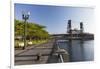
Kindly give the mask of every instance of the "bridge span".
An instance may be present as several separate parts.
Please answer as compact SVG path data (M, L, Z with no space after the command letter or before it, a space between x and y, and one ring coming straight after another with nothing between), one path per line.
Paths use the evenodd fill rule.
M94 40L94 35L89 33L76 34L71 34L67 33L69 34L51 34L52 37L57 39L68 40L70 39L75 40Z

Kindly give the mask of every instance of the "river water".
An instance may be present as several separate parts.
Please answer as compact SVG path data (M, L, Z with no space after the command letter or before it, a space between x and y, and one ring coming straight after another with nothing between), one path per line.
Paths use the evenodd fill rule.
M69 52L70 58L70 59L72 62L83 61L93 61L94 59L94 40L89 40L80 42L82 41L78 40L72 40L71 45L69 45L69 41L64 40L60 40L56 43L58 43L59 47L64 49Z

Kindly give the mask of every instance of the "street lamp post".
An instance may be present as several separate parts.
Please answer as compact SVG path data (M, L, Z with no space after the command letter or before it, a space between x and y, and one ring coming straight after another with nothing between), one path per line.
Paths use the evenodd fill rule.
M24 21L24 46L23 48L24 50L27 44L26 41L27 32L26 34L27 30L27 21L29 18L30 12L24 13L26 12L22 12L22 18Z

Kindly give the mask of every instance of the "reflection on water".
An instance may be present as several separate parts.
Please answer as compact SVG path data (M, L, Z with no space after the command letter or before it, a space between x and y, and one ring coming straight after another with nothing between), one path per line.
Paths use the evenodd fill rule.
M58 41L58 44L60 48L63 48L69 52L71 61L74 61L72 62L77 61L90 61L94 60L94 40L85 41L81 42L80 40L73 40L71 41L71 45L69 45L69 41L60 41L62 40Z

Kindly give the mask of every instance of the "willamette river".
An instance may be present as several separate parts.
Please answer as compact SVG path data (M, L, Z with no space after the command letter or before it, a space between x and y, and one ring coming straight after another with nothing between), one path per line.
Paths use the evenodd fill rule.
M81 61L93 61L94 59L94 40L83 41L82 44L80 40L73 40L71 44L71 48L69 45L69 42L67 41L63 41L62 40L58 41L58 43L59 47L64 49L68 51L70 55L70 59L72 62Z

